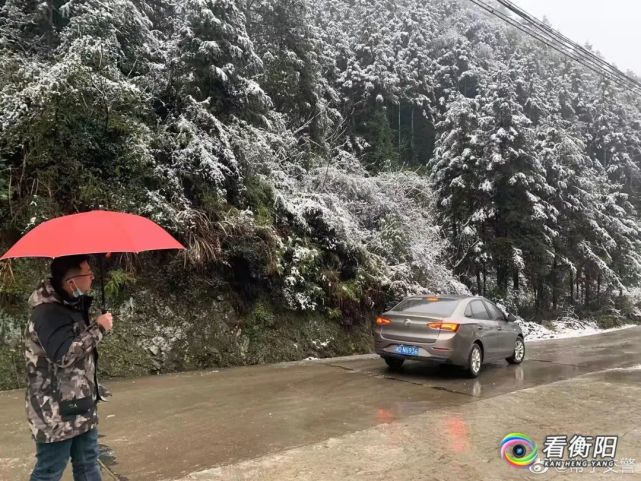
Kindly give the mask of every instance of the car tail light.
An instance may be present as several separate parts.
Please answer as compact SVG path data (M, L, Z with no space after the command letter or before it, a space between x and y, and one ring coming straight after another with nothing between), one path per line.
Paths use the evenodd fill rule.
M376 324L379 325L387 325L391 324L391 320L387 319L388 318L380 317L380 316L376 318Z
M427 324L427 326L433 329L442 330L451 332L455 332L459 329L459 324L455 323L431 323Z

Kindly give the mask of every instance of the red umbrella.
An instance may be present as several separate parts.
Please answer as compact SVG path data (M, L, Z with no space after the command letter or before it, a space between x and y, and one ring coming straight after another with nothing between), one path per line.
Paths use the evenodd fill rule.
M12 258L35 257L55 258L69 255L126 252L137 253L150 250L183 249L186 248L162 228L150 220L134 214L98 210L55 218L40 224L31 230L3 255L0 260Z
M130 252L137 253L144 251L174 249L185 250L183 246L161 227L150 220L134 214L99 210L60 217L41 223L26 234L0 258L0 260L13 258L36 257L56 258L69 255ZM103 307L104 305L104 285L103 290Z

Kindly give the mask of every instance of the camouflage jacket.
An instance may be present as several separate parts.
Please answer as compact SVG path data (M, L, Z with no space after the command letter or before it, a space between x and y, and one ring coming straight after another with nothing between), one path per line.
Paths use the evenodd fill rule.
M84 296L74 304L64 300L52 287L50 281L44 281L28 300L32 309L25 335L25 347L27 383L26 398L27 415L33 436L36 442L50 443L65 440L84 433L94 428L98 421L96 403L100 399L96 374L97 354L96 347L103 337L103 330L96 323L90 324L88 314L91 298Z

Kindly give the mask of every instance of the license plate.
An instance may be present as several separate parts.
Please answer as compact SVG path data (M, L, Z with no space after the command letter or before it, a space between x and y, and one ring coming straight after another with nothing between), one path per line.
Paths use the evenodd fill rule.
M398 345L400 346L396 346L395 352L399 354L411 356L418 356L419 352L419 348L415 346L414 346Z

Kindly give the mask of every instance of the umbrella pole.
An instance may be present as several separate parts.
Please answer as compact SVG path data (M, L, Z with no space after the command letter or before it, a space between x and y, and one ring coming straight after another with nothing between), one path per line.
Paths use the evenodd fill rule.
M105 298L104 272L104 255L98 255L99 259L100 278L101 298L101 310L103 314L107 312Z

